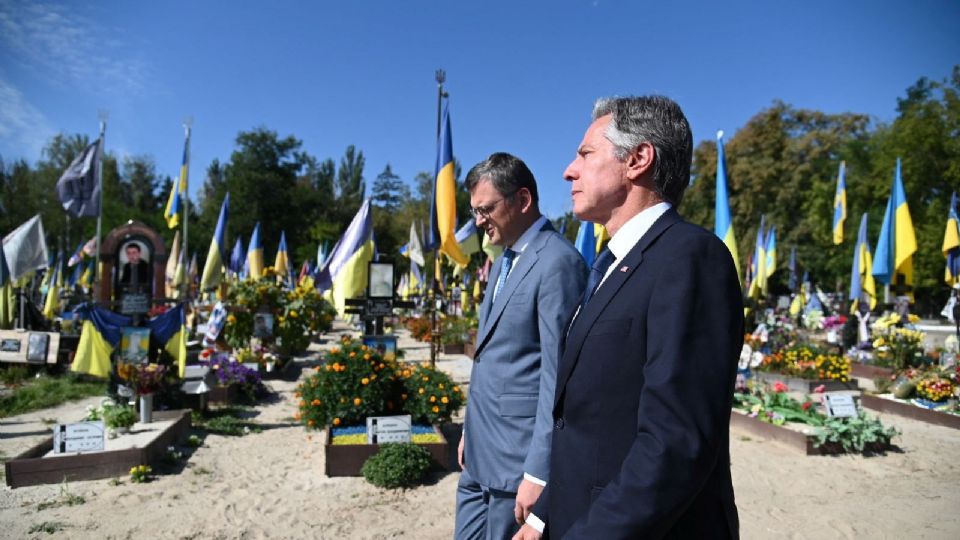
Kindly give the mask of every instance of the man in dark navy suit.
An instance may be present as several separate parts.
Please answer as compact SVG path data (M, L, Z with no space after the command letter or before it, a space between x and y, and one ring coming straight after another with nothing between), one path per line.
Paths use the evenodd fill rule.
M741 290L733 259L723 242L712 233L684 221L676 211L690 177L692 138L689 125L678 105L665 97L599 99L594 108L593 120L564 176L571 184L574 213L579 219L603 224L613 237L594 263L582 301L567 331L558 370L554 403L550 481L515 538L538 538L543 531L549 538L738 538L739 528L730 472L729 421L737 363L744 332Z

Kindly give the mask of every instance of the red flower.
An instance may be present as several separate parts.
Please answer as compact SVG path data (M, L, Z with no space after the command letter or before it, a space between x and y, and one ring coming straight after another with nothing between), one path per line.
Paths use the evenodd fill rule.
M822 384L818 386L814 389L815 394L816 393L824 393L825 391L825 386L826 385Z
M803 403L801 407L803 411L807 411L813 404L812 402L808 401L807 401Z
M778 381L774 383L773 387L773 391L778 393L785 392L788 390L788 386L782 382Z

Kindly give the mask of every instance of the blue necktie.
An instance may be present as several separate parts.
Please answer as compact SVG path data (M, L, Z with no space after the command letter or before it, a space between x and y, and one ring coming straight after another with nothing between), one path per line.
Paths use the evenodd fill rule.
M592 266L587 282L581 306L581 311L585 306L595 292L607 271L609 267L616 258L609 249L605 247L600 253Z
M501 267L495 287L492 300L494 302L505 282L512 266L512 263L517 253L509 248L505 249L501 258Z

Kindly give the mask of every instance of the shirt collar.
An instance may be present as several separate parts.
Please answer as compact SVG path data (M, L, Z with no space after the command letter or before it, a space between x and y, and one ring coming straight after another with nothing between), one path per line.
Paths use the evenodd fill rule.
M647 208L631 218L621 227L608 243L609 248L618 261L627 255L658 219L673 206L667 202L661 202L657 204Z
M518 254L523 252L529 243L543 227L547 220L546 216L542 215L518 238L518 240L512 245L508 247Z

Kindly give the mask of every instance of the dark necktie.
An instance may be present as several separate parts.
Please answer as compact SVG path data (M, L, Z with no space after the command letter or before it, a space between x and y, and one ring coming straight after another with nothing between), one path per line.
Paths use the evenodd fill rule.
M607 271L609 267L616 258L606 246L601 252L593 264L588 278L581 305L581 309L586 306L588 302L595 292Z
M492 300L494 301L502 288L506 280L512 266L512 263L517 253L509 248L505 249L501 258L501 266L499 275L496 283Z

